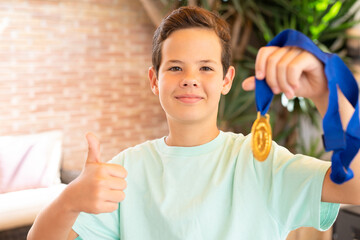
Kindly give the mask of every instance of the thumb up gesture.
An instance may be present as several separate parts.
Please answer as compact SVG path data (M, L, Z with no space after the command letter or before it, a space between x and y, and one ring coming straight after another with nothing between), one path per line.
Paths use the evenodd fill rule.
M86 136L88 144L88 156L83 170L78 178L71 182L66 190L68 194L67 194L66 202L73 212L84 212L96 214L115 211L118 207L118 203L124 200L125 196L124 191L126 184L125 177L127 176L127 172L121 165L106 163L102 163L100 159L100 145L99 141L95 135L89 132Z

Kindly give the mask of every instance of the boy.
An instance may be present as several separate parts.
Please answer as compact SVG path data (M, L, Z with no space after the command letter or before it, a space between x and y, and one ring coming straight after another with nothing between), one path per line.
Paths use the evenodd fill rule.
M197 239L235 239L258 240L285 239L290 230L303 226L311 226L321 230L329 228L336 218L340 203L360 204L359 153L352 165L356 177L341 186L330 182L330 164L303 155L294 155L274 142L267 160L261 163L254 159L251 149L251 136L222 132L215 126L220 96L229 92L235 72L234 67L229 66L230 54L230 36L227 24L214 14L199 8L179 8L165 18L155 33L153 44L153 66L148 70L151 90L157 95L166 114L169 127L169 136L146 142L122 152L109 163L100 163L99 142L93 134L88 134L89 153L84 169L80 176L68 186L60 196L38 216L27 239ZM265 78L274 93L284 92L290 99L293 95L311 98L323 116L326 110L328 95L327 83L322 64L311 54L297 48L266 47L260 50L256 62L256 74L259 79ZM341 94L340 102L342 121L345 127L354 110ZM245 90L254 90L254 77L250 77L242 83Z

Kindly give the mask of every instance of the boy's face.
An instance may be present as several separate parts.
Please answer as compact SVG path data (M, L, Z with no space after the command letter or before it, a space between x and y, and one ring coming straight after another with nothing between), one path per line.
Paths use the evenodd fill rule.
M149 77L152 90L159 98L162 106L166 113L168 120L172 120L184 123L188 123L208 121L216 121L218 106L221 94L226 94L230 90L232 81L234 74L234 70L232 66L223 80L223 70L221 60L221 47L220 40L214 31L201 28L190 28L175 31L163 42L162 49L162 59L159 70L157 79L155 71L152 67L149 72Z

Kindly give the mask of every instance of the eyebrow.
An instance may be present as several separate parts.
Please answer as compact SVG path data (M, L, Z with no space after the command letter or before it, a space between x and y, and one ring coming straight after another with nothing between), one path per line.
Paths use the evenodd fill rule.
M217 62L213 60L207 59L203 60L198 61L198 63L212 63L216 64ZM167 61L167 63L184 63L183 61L179 60L171 60Z

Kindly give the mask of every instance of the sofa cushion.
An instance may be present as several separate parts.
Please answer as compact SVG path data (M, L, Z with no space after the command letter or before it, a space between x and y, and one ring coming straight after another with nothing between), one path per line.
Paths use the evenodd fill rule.
M31 189L19 191L0 194L0 231L14 228L28 225L32 224L40 210L47 205L60 194L67 185L65 184L57 184L50 187L46 188Z
M14 136L0 136L0 193L15 191L34 188L45 187L60 183L60 165L62 149L62 131L50 131L37 134Z

